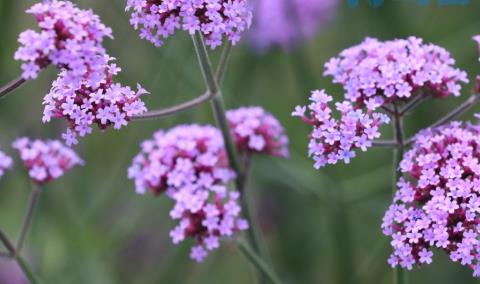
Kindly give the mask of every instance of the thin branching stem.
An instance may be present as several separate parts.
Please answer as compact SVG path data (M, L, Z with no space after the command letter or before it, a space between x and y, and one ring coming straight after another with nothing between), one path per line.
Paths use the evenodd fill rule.
M409 111L413 109L421 103L426 99L426 96L422 93L420 93L413 99L404 105L399 111L400 116L402 116L406 115Z
M388 107L384 105L384 106L381 107L382 109L390 115L393 115L394 113L394 111Z
M480 98L480 94L475 94L470 95L469 99L468 99L456 108L449 113L444 116L428 127L429 128L434 128L449 122L457 118L464 113L474 106L479 102ZM405 144L407 146L411 145L414 141L415 137L411 137Z
M237 174L237 185L240 191L244 186L243 184L245 179L244 170L241 164L230 130L226 116L226 110L223 101L222 95L211 65L211 63L204 43L203 36L199 33L195 33L193 36L193 40L197 56L208 92L213 94L212 103L212 107L217 123L217 124L221 131L224 139L229 161L231 166Z
M480 94L472 94L467 100L455 109L440 119L429 127L429 128L433 128L442 125L451 121L457 118L461 115L467 111L477 103L480 99Z
M41 284L42 282L37 275L31 268L27 261L19 254L17 254L15 258L17 263L20 267L24 273L26 277L30 280L31 284Z
M0 98L2 98L9 94L9 93L13 91L19 87L24 83L27 81L23 78L24 77L19 76L0 88Z
M400 113L398 108L395 104L394 106L392 118L394 126L394 138L398 146L393 151L393 182L392 186L393 190L393 195L395 195L396 189L396 185L398 180L401 176L401 172L399 170L399 164L402 159L405 145L404 141L404 137L403 118ZM395 268L394 273L394 284L408 284L408 280L406 270L399 268Z
M32 185L32 190L29 203L25 217L23 223L19 239L16 246L16 251L18 254L21 250L28 232L31 223L35 208L38 202L40 191L40 186L34 183Z
M215 94L211 92L207 92L202 95L193 99L179 104L174 106L162 109L150 111L140 115L133 116L131 119L135 121L136 120L146 120L157 119L161 118L184 111L188 110L209 101L213 98ZM216 79L219 85L223 82L224 76L226 69L231 48L231 43L227 42L224 47L222 53L221 57L218 64L216 75Z
M170 107L162 109L147 112L143 114L134 116L130 119L135 120L144 120L157 119L187 110L207 102L213 98L213 93L208 92L196 98L186 102Z
M216 76L217 82L220 87L223 83L223 81L225 76L226 70L230 56L232 45L230 41L226 41L224 48L223 48L221 56L217 67Z
M221 91L217 80L217 76L215 76L202 34L197 31L192 37L198 60L207 91L213 94L211 105L216 121L217 125L221 132L223 137L230 165L236 174L236 186L242 197L242 204L244 216L251 225L247 233L249 241L257 254L260 254L259 243L255 232L252 228L252 221L248 206L246 206L245 193L246 177L245 170L239 158L228 123L226 116L226 109L224 105ZM228 49L222 56L219 69L224 73L230 53ZM262 284L266 276L260 271L258 278ZM223 78L222 74L218 78Z
M14 246L13 244L4 233L0 229L0 240L8 251L9 251L9 255L8 258L10 259L14 259L17 263L31 284L41 284L42 282L34 271L30 266L26 260L16 251Z
M8 251L10 257L13 257L16 253L15 248L11 242L2 230L0 230L0 240L4 246Z
M278 277L275 273L249 245L243 240L239 240L238 243L240 251L241 251L250 262L254 266L266 276L269 281L273 284L280 284L282 283Z
M378 147L388 147L392 148L399 147L399 145L397 141L393 140L374 140L372 143L373 146Z

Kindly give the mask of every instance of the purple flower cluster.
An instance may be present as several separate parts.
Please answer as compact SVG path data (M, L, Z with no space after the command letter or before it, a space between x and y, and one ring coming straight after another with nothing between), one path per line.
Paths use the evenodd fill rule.
M244 31L249 28L252 20L252 13L248 5L247 0L128 0L126 10L132 10L130 22L135 29L140 29L140 37L151 42L157 47L162 45L164 39L174 34L176 30L181 29L193 34L198 31L206 38L206 42L212 49L220 45L224 36L234 44L240 40L240 34Z
M226 114L229 126L233 135L234 141L237 147L241 152L262 153L280 157L289 157L288 144L288 139L282 126L276 118L271 114L267 112L261 107L251 106L253 107L243 107L233 110L229 110Z
M65 173L77 165L83 165L83 162L72 149L64 146L61 142L54 140L49 140L45 141L39 140L31 140L27 138L19 138L12 145L13 148L18 150L20 157L24 164L25 168L29 171L29 175L33 181L39 184L45 184L51 181L60 178Z
M172 241L176 244L189 237L195 240L196 244L191 251L191 258L197 261L202 261L208 251L218 248L220 237L230 237L237 232L248 228L248 223L240 217L241 208L238 204L239 193L228 189L228 183L234 180L235 174L229 167L222 136L218 129L210 126L188 125L182 125L167 131L159 131L155 133L153 139L144 141L141 146L142 150L134 159L133 163L128 172L128 177L135 180L137 194L143 194L150 191L157 195L164 192L176 203L170 213L172 219L178 220L178 224L170 233Z
M113 83L113 76L118 74L120 70L116 65L110 62L113 58L108 55L102 45L103 37L112 37L111 30L101 23L99 17L90 10L86 11L78 8L70 2L53 0L36 4L26 11L34 15L41 29L40 33L29 29L21 34L19 41L22 45L15 54L16 59L27 62L22 65L24 79L36 78L40 69L50 64L56 65L61 71L50 92L44 99L45 107L43 121L48 122L53 118L65 118L69 124L69 128L63 136L68 146L78 143L77 136L84 136L92 132L91 125L95 123L102 129L112 126L117 129L126 124L132 116L146 112L146 107L139 97L147 92L138 85L138 91L134 92L130 87L124 87L119 84Z
M140 85L136 85L138 89L135 93L130 87L124 87L117 83L113 83L113 77L121 70L114 64L110 64L104 70L105 74L103 79L98 87L93 87L84 80L79 88L73 88L68 82L67 76L68 72L63 71L54 83L50 93L45 96L44 101L45 108L44 110L43 121L48 122L53 118L63 118L67 120L69 124L69 128L63 136L68 146L78 143L77 139L77 135L82 137L92 132L91 124L97 124L99 128L103 130L110 126L119 129L127 124L131 117L147 111L144 102L139 98L144 94L148 93Z
M392 237L391 244L394 250L389 260L392 267L399 266L410 270L415 264L430 264L432 260L432 249L437 248L443 250L449 254L451 260L470 267L474 270L474 276L480 276L480 242L479 238L480 220L480 127L469 124L465 125L459 122L453 122L435 129L424 130L417 135L413 148L405 154L400 164L400 171L406 175L398 180L398 188L394 198L394 203L390 206L383 219L382 228L385 234Z
M465 72L453 67L455 61L445 49L432 44L424 44L421 39L413 37L403 39L381 42L376 39L368 38L360 44L342 51L339 56L331 59L325 66L326 70L323 74L332 76L335 83L341 83L346 91L345 98L360 105L378 104L382 106L397 100L405 101L420 93L436 97L445 97L451 94L460 96L461 82L468 82L467 76Z
M341 118L338 120L332 117L332 110L328 104L334 99L323 90L312 92L310 99L311 103L307 106L297 106L292 115L300 117L308 124L314 126L310 135L309 150L309 156L313 157L315 162L314 167L318 169L328 164L335 164L341 160L348 164L351 158L355 157L355 149L359 148L364 152L372 145L372 140L380 136L379 127L384 124L389 123L389 117L381 113L373 112L374 107L365 111L348 101L335 104ZM309 116L305 115L308 107Z
M252 27L249 32L249 38L252 45L259 51L265 51L275 46L278 46L284 49L290 49L297 43L302 40L312 38L323 25L331 19L338 2L338 0L252 0L255 15Z
M64 76L68 77L68 81L78 86L82 80L87 80L89 85L97 86L103 78L104 68L109 59L102 45L104 37L112 38L111 29L102 24L98 16L90 10L80 10L72 2L52 0L36 4L26 11L34 15L40 28L40 33L30 29L22 32L18 38L21 45L15 54L15 59L26 62L22 65L24 79L35 79L41 69L52 63L61 69L69 71Z
M190 257L200 263L207 256L208 252L219 247L220 238L233 236L237 232L248 229L248 222L240 216L241 210L238 199L240 195L237 191L228 191L226 185L218 185L208 184L207 186L196 183L191 185L180 187L172 196L176 203L169 215L180 223L169 233L175 245L188 237L195 239L196 245L191 249Z
M0 151L0 178L4 175L5 171L11 169L11 168L13 165L13 161L11 157L7 156L4 152Z

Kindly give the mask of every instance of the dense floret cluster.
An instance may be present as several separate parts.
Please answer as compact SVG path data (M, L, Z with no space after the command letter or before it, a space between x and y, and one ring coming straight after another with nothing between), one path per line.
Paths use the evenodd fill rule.
M261 107L251 106L253 107L243 107L233 110L229 110L226 114L229 126L233 135L234 141L240 152L261 153L279 157L288 157L289 153L288 148L288 138L285 134L284 129L277 119L271 114L267 112Z
M440 249L449 254L451 260L470 267L474 270L474 276L480 276L480 248L479 233L480 216L479 212L480 204L480 126L454 122L447 125L432 129L424 130L417 135L413 148L405 154L400 166L400 170L404 175L398 182L398 188L394 198L394 202L384 216L382 227L385 234L392 237L391 244L394 250L388 262L394 267L399 266L410 270L414 265L428 264L432 262L433 249Z
M340 83L345 89L345 98L360 105L367 104L371 101L381 102L380 106L399 100L405 101L421 93L435 97L445 97L451 94L459 97L461 88L460 83L468 82L467 76L465 72L454 67L455 61L446 50L436 45L423 43L421 39L413 37L406 39L400 39L382 42L372 38L368 38L360 44L342 51L339 56L331 59L325 66L326 70L324 74L332 76L335 83Z
M174 200L175 205L170 214L172 218L179 221L178 225L171 231L170 235L174 243L178 243L189 237L194 239L196 243L191 252L191 257L199 262L207 255L207 251L215 249L219 246L219 238L229 236L238 231L248 228L248 223L240 217L240 209L238 202L239 193L228 189L228 183L234 180L235 174L228 166L228 162L221 133L215 128L210 126L188 125L182 125L167 131L157 131L152 140L147 140L142 143L142 151L135 157L132 165L129 169L128 177L135 180L137 193L143 194L149 191L155 194L166 192L169 197Z
M312 38L332 17L338 1L336 0L252 0L255 17L254 16L252 27L249 32L249 40L256 49L261 52L276 46L286 49L290 49L303 40Z
M225 37L234 44L240 40L240 34L251 26L252 13L246 0L128 0L126 9L132 11L130 22L134 28L140 30L140 37L151 42L156 46L161 46L164 39L172 35L179 29L187 31L191 34L197 32L201 32L206 39L206 43L212 48L221 45L223 37Z
M69 127L67 131L63 136L67 144L70 145L78 143L77 136L84 136L92 132L92 125L97 124L99 128L103 130L111 126L115 129L119 129L123 126L127 125L131 117L137 115L141 114L147 111L145 105L141 99L142 95L148 93L139 85L137 85L138 90L134 91L129 87L123 87L118 83L113 83L113 78L120 70L115 64L111 64L104 69L106 76L98 87L94 88L84 81L79 88L72 88L68 83L67 72L62 72L54 83L50 92L44 99L45 110L44 108L43 122L48 122L53 118L63 118L67 120Z
M39 184L45 184L59 178L75 166L80 165L84 163L72 149L64 146L61 142L54 140L49 140L45 141L39 140L31 140L27 138L19 138L11 145L15 149L19 151L20 157L29 173L30 178L35 182Z
M346 164L356 155L354 150L358 148L365 151L372 146L372 141L380 136L379 127L384 124L389 123L389 118L385 114L373 112L375 104L370 107L366 112L354 105L348 101L335 104L337 110L340 114L340 119L338 120L332 117L332 110L328 104L334 99L326 94L324 90L317 91L312 92L310 99L311 103L307 106L297 106L292 115L300 117L308 124L312 125L313 129L310 135L309 150L309 156L313 157L315 162L314 167L318 169L328 164L335 164L342 159ZM308 108L309 115L306 114Z
M102 45L103 39L107 37L113 38L111 29L102 24L98 16L90 10L81 10L69 1L63 1L51 0L33 5L27 12L33 15L37 21L40 28L39 32L32 30L26 30L20 34L19 41L21 45L15 54L15 59L23 61L22 67L24 79L35 79L41 69L51 64L67 72L65 76L68 82L74 86L79 86L85 79L90 86L98 86L103 78L104 68L107 64L109 59Z

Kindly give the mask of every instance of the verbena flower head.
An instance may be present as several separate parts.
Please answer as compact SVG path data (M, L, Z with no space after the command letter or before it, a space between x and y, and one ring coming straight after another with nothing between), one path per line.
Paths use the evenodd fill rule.
M288 157L289 153L288 148L288 139L282 126L276 118L271 114L267 112L261 107L251 106L253 107L243 107L233 110L229 110L226 114L231 131L233 135L234 141L238 149L242 152L263 153L279 157Z
M18 150L20 157L29 173L30 178L35 182L39 184L45 184L59 178L64 174L75 166L85 164L73 150L65 146L61 142L54 140L49 140L45 141L39 140L31 140L28 138L18 138L12 145L13 148Z
M480 242L479 238L480 212L480 127L458 122L453 122L445 126L420 132L416 137L415 143L410 151L406 152L400 164L400 170L404 175L397 183L398 188L394 198L394 203L390 206L383 219L382 228L385 234L392 237L391 244L394 250L389 260L392 267L399 266L410 270L415 265L428 264L432 262L433 249L440 249L449 254L451 260L470 267L474 270L474 276L480 276Z
M240 195L237 191L229 191L225 185L208 186L208 189L203 186L191 185L182 187L172 195L176 203L170 214L173 219L179 221L178 225L170 232L170 236L175 244L180 242L189 237L195 240L196 244L191 250L190 257L199 263L207 256L208 252L218 248L220 239L233 236L240 231L248 229L248 222L240 216L241 210L238 199Z
M27 30L21 33L18 40L21 45L15 54L15 59L24 62L22 66L24 79L35 79L41 69L52 63L62 69L68 70L69 81L75 83L86 78L91 86L97 85L99 79L103 78L104 68L108 61L108 57L102 45L104 37L112 37L111 29L102 24L98 16L90 10L81 10L69 1L63 1L51 0L33 5L27 12L35 16L40 28L39 32L32 30Z
M175 205L170 214L173 219L179 221L178 225L169 233L175 245L188 237L193 238L197 244L192 248L191 257L199 262L207 255L207 251L217 248L221 237L231 236L237 231L246 229L248 225L246 221L240 217L240 208L238 204L239 192L231 191L227 188L228 183L234 180L235 174L229 167L222 136L218 129L210 126L188 125L182 125L167 131L157 131L152 140L147 140L142 143L142 151L135 157L132 165L129 169L128 177L135 180L137 193L143 194L149 191L158 194L164 192L175 201Z
M128 0L126 10L132 10L130 22L134 28L140 30L140 37L151 42L156 46L161 46L164 39L172 35L179 29L187 31L191 34L200 31L206 39L206 43L212 48L221 45L223 36L234 44L240 40L240 34L250 26L252 17L252 13L248 6L247 0Z
M454 67L455 61L446 50L436 45L423 43L421 39L413 37L406 39L400 39L382 42L372 38L368 38L360 44L342 51L339 56L331 59L325 66L326 70L324 74L333 76L333 82L342 84L346 92L345 98L358 104L367 104L373 100L379 102L384 105L397 100L405 101L417 95L421 91L426 95L437 97L445 97L451 94L459 97L461 88L460 83L468 82L467 76L465 72Z
M261 52L277 46L286 49L290 49L303 40L312 38L322 26L331 19L338 1L339 0L251 0L255 14L252 27L249 32L249 39L251 43L257 50Z
M356 155L354 150L358 148L365 152L372 144L372 140L380 136L379 127L384 124L389 122L388 116L373 111L375 105L372 105L370 109L364 110L348 101L335 104L337 110L340 114L340 119L335 119L332 115L332 110L328 104L334 99L322 90L312 91L310 99L311 103L307 106L297 106L292 115L301 117L306 124L312 125L313 129L310 135L310 141L308 145L309 151L309 156L313 157L315 163L314 167L318 169L328 164L335 164L342 159L346 164ZM305 114L308 110L309 114Z
M0 151L0 178L2 178L6 170L7 170L11 169L13 165L13 161L11 157L7 156L4 152Z
M207 187L219 184L224 184L234 179L235 175L228 165L228 160L224 147L223 139L218 129L210 126L188 125L181 125L167 131L161 130L154 134L153 139L144 141L141 145L141 152L134 158L133 163L129 170L129 178L135 180L137 194L143 194L149 191L157 195L166 191L173 192L186 185L194 184L203 185Z
M68 72L63 71L54 83L50 92L44 99L45 110L44 108L43 122L48 122L53 118L62 118L67 120L69 125L68 131L62 135L68 145L76 144L78 135L82 137L92 132L92 125L96 124L99 128L103 130L111 126L115 129L119 129L123 126L127 125L132 116L144 113L147 110L141 98L142 95L148 93L139 84L136 92L129 87L123 87L118 83L113 83L113 77L121 70L115 64L111 64L104 69L105 74L98 87L93 87L84 80L79 88L73 88L68 82Z

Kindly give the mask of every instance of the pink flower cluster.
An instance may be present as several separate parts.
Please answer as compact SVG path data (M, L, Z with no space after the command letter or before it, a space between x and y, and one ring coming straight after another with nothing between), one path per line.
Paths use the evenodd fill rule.
M27 138L19 138L12 145L13 148L18 150L20 157L24 164L25 168L29 171L29 175L33 181L39 184L45 184L60 177L65 173L77 165L83 165L83 162L72 149L65 147L61 142L54 140L43 141L41 140L31 140Z
M26 11L33 14L39 24L41 31L27 30L21 34L19 40L21 46L15 54L15 58L27 62L22 65L24 79L36 78L40 69L52 63L62 70L54 84L50 92L44 99L44 112L43 121L48 122L53 118L65 118L69 124L69 128L63 136L68 146L78 143L77 136L84 136L92 132L91 124L97 124L102 130L112 125L116 130L127 124L132 116L146 112L146 107L139 97L147 92L138 85L138 91L134 91L129 87L124 87L119 84L113 83L113 76L117 75L120 70L116 65L110 62L113 58L108 55L102 45L104 37L112 37L111 30L102 24L98 16L90 10L86 11L78 8L72 2L52 0L36 4Z
M249 32L249 37L250 41L255 48L261 52L269 49L273 47L278 46L284 49L289 49L293 47L299 42L303 40L312 38L317 32L321 28L332 18L335 8L340 1L336 0L252 0L255 17L254 16L252 27Z
M13 161L11 157L7 156L4 152L0 151L0 178L4 175L5 171L11 169L13 165Z
M228 162L221 134L218 129L210 126L188 125L182 125L167 131L159 131L155 133L153 139L144 141L141 146L142 150L134 159L128 173L128 177L135 180L137 194L143 194L150 191L157 195L164 192L176 203L170 213L172 218L179 221L177 226L170 232L171 240L176 244L189 237L195 240L196 244L191 251L191 258L197 261L202 261L209 251L218 248L220 237L230 237L237 232L248 228L248 223L240 217L241 208L238 204L239 193L228 189L228 183L234 180L235 174L228 166Z
M384 105L397 100L405 101L420 93L437 97L445 97L451 94L459 97L461 88L460 83L469 81L465 72L453 67L455 61L445 49L432 44L424 44L421 39L413 37L403 39L381 42L376 39L368 38L360 44L347 49L341 52L339 57L332 58L325 66L325 75L331 75L336 83L342 84L346 92L345 98L360 105L365 105L371 103Z
M90 86L98 86L103 78L104 68L109 59L102 45L104 37L112 38L111 29L102 24L98 16L91 11L81 10L69 1L63 1L51 0L33 5L27 12L34 15L40 28L40 33L30 29L22 32L18 38L21 45L15 54L15 59L26 62L22 65L24 79L35 79L41 69L51 64L68 71L65 75L74 86L78 86L82 80L86 80Z
M114 64L110 64L104 69L105 75L98 87L93 87L84 80L79 88L72 88L67 79L68 72L63 71L53 85L50 93L45 96L44 101L45 108L43 118L43 122L48 122L53 118L63 118L67 120L69 124L68 131L62 135L67 145L78 144L77 137L78 135L82 137L92 132L91 124L97 124L99 128L103 130L110 126L115 129L119 129L127 124L131 117L147 111L144 102L139 98L144 94L149 93L137 84L138 91L134 91L129 87L123 87L118 83L113 83L113 77L121 70Z
M162 45L164 39L174 34L176 30L181 29L193 34L198 31L201 32L206 39L206 43L212 48L221 45L223 35L234 44L240 40L240 34L250 26L252 18L252 13L248 5L247 0L128 0L126 10L132 10L130 22L135 29L140 29L140 37L151 42L157 47Z
M341 118L338 120L332 117L332 110L328 104L333 98L326 94L324 90L316 91L312 92L310 99L311 103L307 106L297 106L292 115L300 117L308 124L314 126L310 135L309 150L309 156L313 157L315 162L314 167L318 169L328 164L335 164L342 159L346 164L356 155L353 150L359 148L365 152L372 144L372 140L380 136L379 127L384 124L389 123L389 117L381 113L372 112L373 107L365 112L360 108L347 101L340 103L336 102L336 108L340 113ZM305 115L308 107L309 116Z
M418 134L413 148L405 154L400 166L400 171L406 175L398 181L398 188L394 198L394 203L390 206L383 219L382 228L384 233L392 238L391 244L394 250L389 260L392 267L399 266L411 270L414 264L431 264L434 247L443 250L449 254L451 260L470 267L474 270L474 276L480 277L480 242L479 238L480 220L480 126L454 122L435 129L428 129Z
M253 107L243 107L233 110L229 110L226 114L231 131L233 135L234 141L238 149L242 152L263 153L279 157L288 157L289 153L288 148L288 139L282 126L276 118L271 114L267 112L261 107L251 106Z

